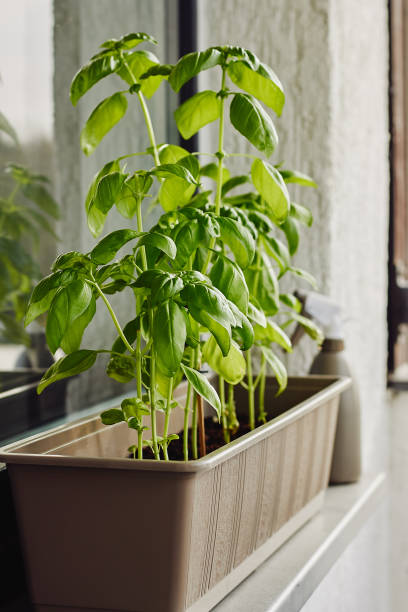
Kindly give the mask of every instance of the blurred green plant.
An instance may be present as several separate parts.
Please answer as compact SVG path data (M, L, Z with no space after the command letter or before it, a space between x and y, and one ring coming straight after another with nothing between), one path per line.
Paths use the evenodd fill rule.
M48 188L49 180L46 176L32 173L27 167L13 163L7 163L1 168L0 185L0 341L30 346L30 336L24 328L23 320L32 291L41 274L36 256L39 249L41 237L45 232L57 239L52 222L59 218L59 207L51 195ZM4 115L0 111L0 131L11 139L16 147L20 148L16 131Z

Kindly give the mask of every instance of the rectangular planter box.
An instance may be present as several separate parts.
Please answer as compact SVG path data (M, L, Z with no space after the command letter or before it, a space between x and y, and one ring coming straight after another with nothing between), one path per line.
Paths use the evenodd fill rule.
M272 380L267 384L267 405L271 405L271 421L201 459L187 462L134 461L126 458L126 448L134 442L134 433L123 423L109 427L102 426L98 417L2 448L0 458L7 463L13 489L32 598L39 612L127 611L132 612L207 612L320 509L328 479L336 424L339 394L350 384L348 379L329 377L290 378L287 392L275 399L276 388ZM175 420L183 416L173 411Z
M8 371L0 371L0 441L44 424L65 414L66 380L58 381L55 386L49 387L38 397L36 390L37 386L44 372L44 369L30 369L22 368Z

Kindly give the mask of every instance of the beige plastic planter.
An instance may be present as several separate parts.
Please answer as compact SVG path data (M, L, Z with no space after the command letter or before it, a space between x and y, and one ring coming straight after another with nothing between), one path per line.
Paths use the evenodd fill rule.
M32 598L39 612L82 612L93 610L108 612L157 612L208 611L319 510L328 480L340 393L349 386L349 380L330 377L290 378L288 389L280 398L274 399L274 384L269 382L267 396L273 419L265 425L199 460L187 462L134 461L126 458L126 449L134 440L134 433L123 424L105 427L95 418L52 431L1 449L0 459L7 463L13 489Z

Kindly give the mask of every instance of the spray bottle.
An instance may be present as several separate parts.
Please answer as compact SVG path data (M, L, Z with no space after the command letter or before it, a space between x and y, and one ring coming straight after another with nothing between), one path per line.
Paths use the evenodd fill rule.
M302 314L316 321L323 329L325 339L319 352L313 361L310 370L310 374L324 374L348 376L352 378L352 386L341 395L331 471L330 476L330 483L347 483L356 482L361 476L361 439L360 428L361 418L359 397L356 381L345 358L344 343L344 335L342 327L341 309L334 301L326 296L312 292L296 293L303 305ZM296 343L301 336L297 328L292 339Z

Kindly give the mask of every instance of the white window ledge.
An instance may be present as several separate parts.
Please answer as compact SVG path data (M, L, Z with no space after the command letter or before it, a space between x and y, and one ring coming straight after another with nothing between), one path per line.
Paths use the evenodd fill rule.
M329 487L326 493L323 509L231 593L213 609L213 612L289 612L295 612L301 609L333 565L374 511L385 494L386 486L386 475L382 473L377 475L366 475L356 484Z

